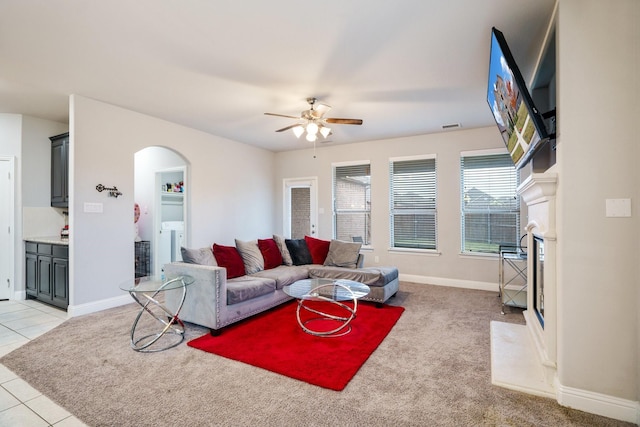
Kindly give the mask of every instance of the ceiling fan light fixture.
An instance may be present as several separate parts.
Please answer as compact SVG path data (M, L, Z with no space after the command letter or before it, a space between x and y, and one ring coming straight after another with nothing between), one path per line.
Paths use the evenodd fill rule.
M315 144L319 137L318 132L326 142L330 142L326 139L332 134L332 129L326 125L329 124L362 125L363 120L359 119L328 117L324 117L327 112L332 108L328 105L316 102L316 98L308 98L309 109L302 111L299 116L295 116L282 114L265 112L265 115L288 118L297 120L297 122L277 130L275 132L282 132L291 129L298 140L304 134L306 140Z
M306 129L307 133L311 135L317 135L319 128L317 124L313 122L311 122L307 125Z
M301 125L299 125L294 127L293 126L292 130L296 137L296 138L300 138L300 137L304 132L305 128Z
M320 128L320 132L324 138L327 138L331 132L331 129L323 126L323 127Z

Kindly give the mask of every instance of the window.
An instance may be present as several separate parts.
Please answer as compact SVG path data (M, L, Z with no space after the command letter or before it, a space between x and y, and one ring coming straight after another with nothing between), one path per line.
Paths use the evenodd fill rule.
M356 164L334 165L333 183L334 201L333 211L334 221L334 237L339 240L350 241L360 241L365 245L369 245L371 237L371 203L370 164L366 162L361 162Z
M463 252L498 253L500 244L516 245L519 241L520 227L520 201L516 191L519 181L519 176L509 155L504 154L467 155L461 155L461 240Z
M436 249L437 245L436 188L436 161L435 157L426 158L421 158L390 159L390 213L391 247L396 248L429 249Z

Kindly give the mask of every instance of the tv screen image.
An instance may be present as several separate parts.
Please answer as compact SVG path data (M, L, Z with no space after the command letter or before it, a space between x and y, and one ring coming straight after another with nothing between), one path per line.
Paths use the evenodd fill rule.
M517 169L519 169L527 163L535 153L548 139L544 123L531 98L518 67L513 58L503 35L499 30L492 28L487 100L509 153Z

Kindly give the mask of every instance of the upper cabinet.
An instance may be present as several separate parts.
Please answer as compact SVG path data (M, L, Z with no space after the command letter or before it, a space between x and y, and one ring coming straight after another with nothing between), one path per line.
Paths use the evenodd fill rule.
M68 175L69 155L68 151L69 143L69 132L51 137L50 138L52 143L51 152L51 207L68 208Z

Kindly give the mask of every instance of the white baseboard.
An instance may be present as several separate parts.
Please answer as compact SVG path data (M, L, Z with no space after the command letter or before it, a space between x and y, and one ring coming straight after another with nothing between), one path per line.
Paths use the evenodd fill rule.
M564 406L595 414L615 419L637 424L640 416L640 403L637 401L633 401L589 391L565 386L557 383L556 388L558 403Z
M455 279L436 277L404 274L400 273L399 276L399 280L415 283L424 284L471 289L490 291L497 292L499 291L497 282L484 282L465 280Z
M69 305L67 310L69 317L75 317L100 311L132 303L133 301L131 297L127 294L121 296L97 301L85 304L75 305Z

